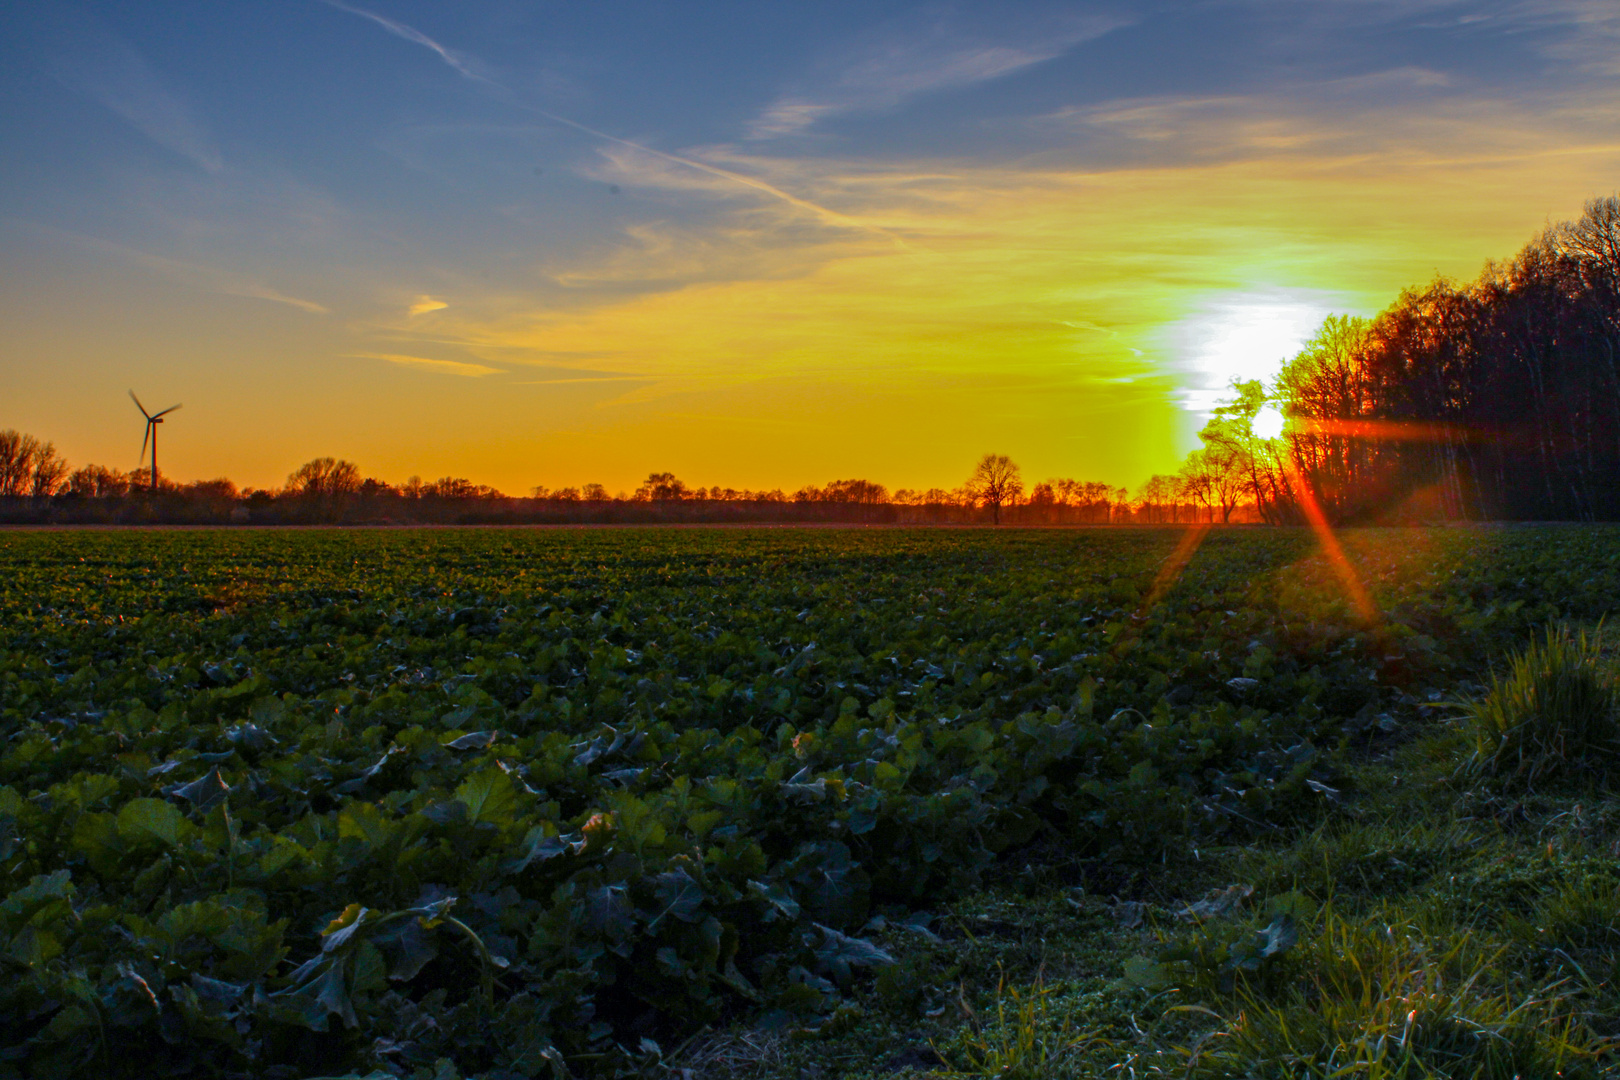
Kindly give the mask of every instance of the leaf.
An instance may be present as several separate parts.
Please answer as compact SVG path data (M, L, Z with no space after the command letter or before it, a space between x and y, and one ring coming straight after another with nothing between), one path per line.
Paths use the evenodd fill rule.
M612 941L620 941L628 937L634 929L634 909L627 898L625 887L621 885L595 887L586 893L584 910L587 925Z
M934 921L934 916L925 911L918 911L911 914L904 919L893 924L896 929L906 930L918 934L931 943L936 944L942 943L943 939L929 928L928 924Z
M1280 916L1258 934L1257 944L1260 949L1260 957L1267 958L1280 954L1298 943L1299 936L1293 918L1286 914Z
M1158 990L1173 984L1173 980L1164 965L1142 956L1135 956L1126 960L1123 966L1123 975L1118 984L1121 988L1128 989Z
M425 927L422 918L396 919L371 934L369 940L381 950L388 963L387 977L396 981L407 981L415 977L423 967L439 955L433 934Z
M305 987L305 992L310 996L330 1014L339 1016L345 1027L352 1029L359 1026L349 994L341 962L332 962L315 982Z
M585 849L585 838L580 834L571 834L567 837L548 835L549 830L546 825L532 827L523 842L525 849L522 855L505 863L503 869L508 873L520 873L533 864L547 861L566 852L577 854Z
M446 895L427 903L421 903L407 910L422 920L424 927L431 928L446 918L459 899L454 895ZM434 887L424 888L424 894L440 891Z
M386 847L401 829L401 825L373 803L355 801L350 803L337 815L338 834L340 838L356 840L372 851Z
M500 731L490 730L469 733L441 744L446 747L455 750L469 750L486 748L495 742L500 735Z
M26 967L38 968L57 956L63 951L62 945L56 936L48 931L34 925L25 925L12 939L8 953L18 962Z
M232 1007L238 1003L247 990L247 985L227 982L207 977L193 971L189 979L192 988L200 1000L208 1004L216 1011L224 1010Z
M654 879L654 892L662 909L657 917L653 920L654 924L665 916L672 914L681 921L690 923L697 921L705 896L701 887L682 867L675 870L657 875Z
M763 919L766 923L772 922L779 918L790 921L798 918L802 908L785 886L778 883L767 884L752 880L747 881L749 892L769 905Z
M227 798L231 789L224 781L218 769L216 768L203 776L189 783L172 785L163 789L165 794L186 799L200 810L206 810Z
M784 782L780 784L780 789L783 795L803 801L813 801L818 802L826 800L826 779L818 779L810 783L798 783Z
M829 971L840 984L849 982L852 967L884 966L894 963L892 956L874 944L864 939L852 937L820 924L813 924L823 937L816 951L816 956L821 969Z
M71 898L75 892L70 871L64 869L45 875L35 875L27 885L9 894L0 905L0 915L5 916L5 923L14 934L17 928L35 921L45 922L71 912Z
M184 815L172 804L161 799L139 798L128 802L119 812L117 817L118 831L124 838L136 841L154 839L172 848L179 848L186 825Z
M455 790L454 799L467 807L469 821L506 825L512 822L518 803L518 795L510 777L498 768L487 768L471 776Z
M322 953L331 953L342 948L353 937L367 917L369 910L357 903L350 903L322 932Z
M243 722L225 732L227 740L235 746L257 752L277 745L277 740L269 731L253 722Z
M1213 889L1203 900L1190 904L1175 912L1175 917L1187 921L1199 921L1223 917L1232 913L1254 892L1254 886L1245 884L1234 884L1225 889Z
M348 794L358 793L373 778L385 768L394 756L405 753L405 749L397 745L391 745L376 762L351 779L335 786L334 790Z

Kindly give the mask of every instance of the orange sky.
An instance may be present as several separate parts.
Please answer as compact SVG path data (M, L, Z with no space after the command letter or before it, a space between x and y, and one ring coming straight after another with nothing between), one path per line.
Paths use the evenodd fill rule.
M1025 109L1015 147L953 153L943 145L860 152L832 140L808 148L734 138L664 152L566 129L570 178L612 188L616 216L547 238L532 208L446 187L443 199L359 207L296 176L233 166L178 180L151 166L99 212L7 219L0 423L51 438L70 459L133 467L141 425L123 392L132 386L152 408L186 403L162 432L165 474L269 486L314 455L346 456L388 481L456 474L512 492L596 481L627 491L650 471L673 470L690 484L785 489L859 475L896 487L956 486L982 452L1010 453L1030 479L1063 475L1132 486L1178 465L1217 390L1231 375L1268 376L1328 312L1372 313L1437 272L1465 278L1616 185L1620 163L1611 76L1531 94L1405 67L1364 76L1199 95L1158 94ZM497 225L463 237L458 199L475 200ZM396 122L391 139L420 148L440 135Z

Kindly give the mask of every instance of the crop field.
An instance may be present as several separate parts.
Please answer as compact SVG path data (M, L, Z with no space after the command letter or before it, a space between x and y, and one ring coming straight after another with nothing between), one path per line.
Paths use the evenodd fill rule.
M1182 531L397 530L0 532L0 1076L795 1076L909 1069L984 1075L1249 1075L1203 1046L1264 1058L1257 1001L1328 1027L1329 957L1371 948L1395 968L1508 971L1497 943L1530 941L1523 965L1476 984L1487 1003L1579 993L1530 1025L1514 1063L1567 1053L1569 1075L1603 1075L1614 943L1549 940L1469 915L1469 895L1522 922L1560 888L1582 912L1620 910L1602 792L1493 794L1443 769L1455 703L1485 690L1492 666L1549 623L1592 626L1620 600L1620 529L1549 527L1350 531L1343 542L1379 613L1366 621L1307 531L1214 529L1177 574ZM1442 890L1454 907L1411 918L1445 948L1396 934L1381 900ZM1389 991L1406 1023L1377 1054L1415 1053L1418 998ZM1445 1070L1331 1072L1343 1061L1265 1075L1444 1076ZM1554 947L1582 972L1547 966Z

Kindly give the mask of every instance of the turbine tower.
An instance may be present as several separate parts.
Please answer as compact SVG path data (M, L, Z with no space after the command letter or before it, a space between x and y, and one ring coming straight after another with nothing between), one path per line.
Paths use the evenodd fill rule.
M141 460L145 461L148 441L151 445L151 458L150 491L155 494L158 489L159 477L157 463L157 425L161 424L165 415L181 408L180 403L154 414L148 413L131 389L129 395L142 413L146 420L141 451Z

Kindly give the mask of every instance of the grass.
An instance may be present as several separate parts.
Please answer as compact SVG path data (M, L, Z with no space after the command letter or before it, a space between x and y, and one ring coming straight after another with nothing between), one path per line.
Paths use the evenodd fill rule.
M1596 1040L1575 1021L1573 1001L1554 983L1526 994L1505 987L1493 976L1502 953L1466 929L1438 935L1431 929L1373 919L1354 921L1335 916L1325 919L1312 940L1303 946L1302 977L1284 996L1267 998L1243 990L1233 997L1236 1010L1225 1028L1188 1056L1186 1076L1215 1078L1249 1076L1404 1078L1457 1077L1504 1080L1525 1076L1573 1075L1595 1061Z
M1055 999L1055 988L1047 986L1043 975L1038 975L1034 985L1024 989L1007 985L1004 975L997 983L993 1018L980 1018L962 1001L969 1022L956 1044L942 1059L960 1061L960 1071L970 1075L1004 1077L1014 1080L1039 1080L1053 1075L1078 1062L1087 1050L1112 1044L1096 1032L1080 1032L1074 1025L1074 1017Z
M1471 773L1493 777L1506 785L1530 787L1540 780L1597 770L1601 776L1613 765L1620 748L1620 689L1614 671L1603 660L1598 633L1552 626L1509 660L1506 672L1494 675L1488 693L1466 705L1464 727L1473 748L1466 767Z

